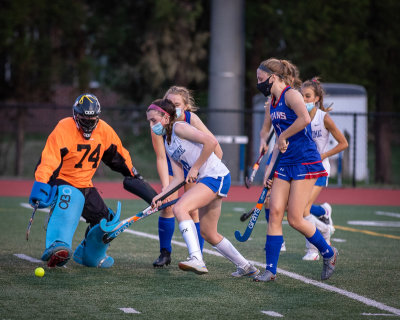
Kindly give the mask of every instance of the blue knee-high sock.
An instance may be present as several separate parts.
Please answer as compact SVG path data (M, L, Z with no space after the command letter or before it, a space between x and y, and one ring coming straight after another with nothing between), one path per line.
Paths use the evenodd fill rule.
M270 211L269 208L264 208L265 210L265 217L267 222L269 222L269 215Z
M319 217L323 215L325 215L326 211L325 210L322 206L318 205L312 205L310 211L310 213L317 217Z
M197 231L199 242L200 248L202 252L203 250L204 242L204 238L201 236L200 231L200 222L196 222L195 224Z
M175 219L174 217L170 218L159 217L158 224L158 229L160 242L160 251L162 250L161 249L165 249L169 252L172 252L172 248L171 243L174 231L175 225Z
M333 257L334 253L331 246L327 243L318 229L316 229L316 231L312 237L306 239L316 247L324 258L328 258Z
M283 241L283 236L281 235L273 236L267 235L266 238L266 243L265 247L266 251L266 270L268 270L274 274L275 275L277 271L277 266L281 248Z

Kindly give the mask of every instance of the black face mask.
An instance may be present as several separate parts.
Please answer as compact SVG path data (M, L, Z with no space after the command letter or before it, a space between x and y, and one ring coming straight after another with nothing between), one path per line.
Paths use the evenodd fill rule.
M269 83L269 79L272 77L270 76L263 82L257 84L257 89L266 97L268 97L271 93L271 86L272 88L273 83Z

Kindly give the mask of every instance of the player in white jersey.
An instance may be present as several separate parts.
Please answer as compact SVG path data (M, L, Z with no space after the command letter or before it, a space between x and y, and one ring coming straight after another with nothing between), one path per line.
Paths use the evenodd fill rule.
M201 131L213 135L194 112L198 109L195 104L193 96L189 89L179 86L171 86L163 96L174 103L176 109L177 117L180 121L185 121ZM175 218L171 207L168 207L160 213L158 221L158 231L160 246L160 255L153 263L153 267L162 267L171 263L172 245L171 243L175 228ZM173 172L170 161L167 157L164 144L165 136L158 136L151 131L152 144L156 155L157 170L160 178L163 189L167 187L169 183L173 178ZM195 223L199 238L200 248L203 249L204 241L200 233L200 224L197 209L189 213ZM215 153L221 160L223 153L219 144L215 150ZM172 200L178 198L178 192L176 192L167 199ZM184 186L185 191L194 186L194 183L189 183Z
M228 169L214 153L218 143L214 137L197 129L183 121L177 121L175 107L171 100L165 99L160 99L153 102L147 109L147 118L154 134L166 136L165 147L167 154L171 161L174 177L166 189L153 199L153 205L158 207L161 203L157 199L180 184L184 179L189 183L196 182L195 186L185 192L173 208L173 212L179 224L179 228L187 246L189 254L188 260L179 263L179 268L185 271L191 271L201 275L208 272L204 262L198 239L195 225L188 212L198 209L199 213L201 236L220 253L236 265L237 271L231 274L236 277L247 276L254 277L260 272L234 248L230 241L217 232L217 226L221 211L222 198L227 196L230 186L231 177ZM183 169L188 171L186 178L185 178Z
M334 230L331 215L331 207L327 202L319 206L313 204L320 193L323 187L327 187L330 168L329 157L342 151L349 146L345 137L337 127L328 113L331 109L324 109L323 102L324 91L318 78L314 78L304 82L301 87L302 94L311 118L311 123L312 137L321 156L323 166L328 173L328 177L322 177L318 178L313 188L311 198L304 212L304 218L314 224L320 231L326 241L330 244L330 237ZM306 240L306 244L307 252L303 259L312 261L319 260L319 253L317 249ZM328 143L330 133L334 137L337 142L336 146L330 149ZM326 221L320 221L326 218ZM316 216L320 216L319 220Z

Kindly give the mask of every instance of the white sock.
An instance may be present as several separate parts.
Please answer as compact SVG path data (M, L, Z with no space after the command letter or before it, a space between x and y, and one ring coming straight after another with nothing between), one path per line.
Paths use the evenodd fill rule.
M195 225L193 221L194 220L185 220L179 223L179 229L187 246L190 258L195 257L200 261L204 260L203 259L199 243L196 226Z
M226 258L232 262L238 267L245 268L245 266L249 263L239 252L231 243L228 239L224 238L223 239L223 240L215 246L213 247Z

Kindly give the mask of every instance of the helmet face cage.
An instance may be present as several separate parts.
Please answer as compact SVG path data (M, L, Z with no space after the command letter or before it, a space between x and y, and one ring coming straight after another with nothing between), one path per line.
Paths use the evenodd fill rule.
M98 100L94 95L90 94L83 94L78 97L75 101L73 108L73 116L77 126L82 132L85 139L89 139L93 130L95 129L99 120L99 115L101 111L100 104Z

